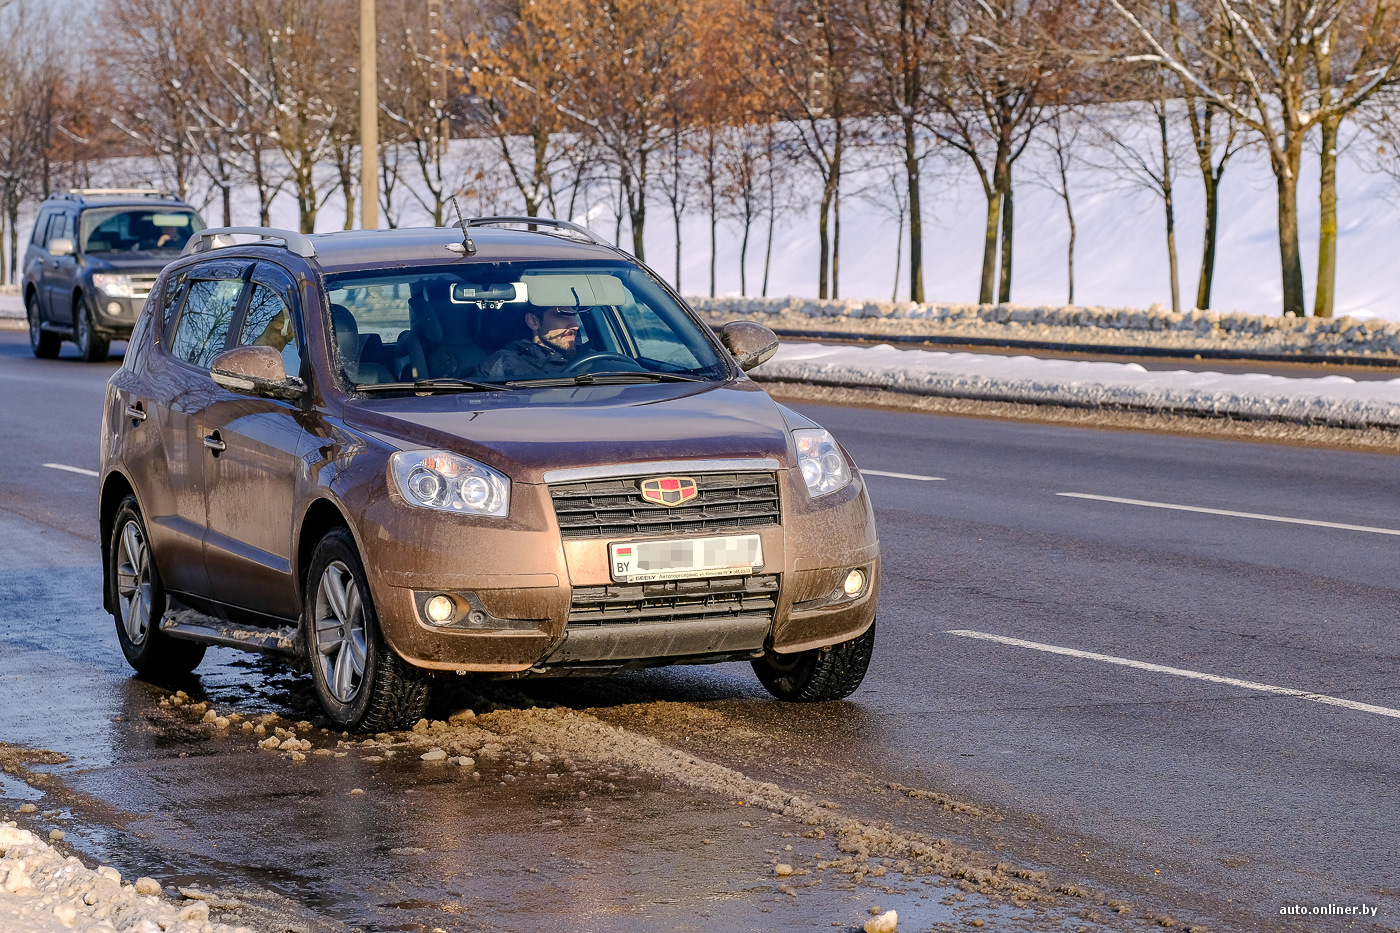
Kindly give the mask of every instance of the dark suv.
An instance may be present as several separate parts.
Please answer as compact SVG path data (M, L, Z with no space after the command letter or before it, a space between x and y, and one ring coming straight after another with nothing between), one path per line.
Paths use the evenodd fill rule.
M102 424L100 517L107 603L126 659L140 672L173 674L194 669L209 644L284 653L307 661L326 716L342 728L375 731L413 724L424 711L432 677L472 672L506 678L599 673L666 664L747 660L770 693L789 701L833 700L855 691L872 656L880 550L866 488L849 456L819 424L776 403L744 373L778 349L775 334L754 322L731 322L713 333L662 281L630 256L558 220L483 218L459 228L352 231L313 236L258 228L203 230L162 274L135 327L123 365L109 381ZM259 236L257 244L231 245L237 234Z
M65 194L50 195L41 206L24 257L22 286L33 353L40 358L56 357L62 340L73 340L85 361L106 360L111 341L128 338L139 309L164 266L178 256L190 236L205 226L195 210L178 198L147 189L74 189Z

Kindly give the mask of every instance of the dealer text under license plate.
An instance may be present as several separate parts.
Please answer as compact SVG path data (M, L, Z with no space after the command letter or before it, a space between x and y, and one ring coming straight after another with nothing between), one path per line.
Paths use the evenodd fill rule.
M750 535L609 544L611 578L620 582L645 582L751 573L763 565L760 535Z

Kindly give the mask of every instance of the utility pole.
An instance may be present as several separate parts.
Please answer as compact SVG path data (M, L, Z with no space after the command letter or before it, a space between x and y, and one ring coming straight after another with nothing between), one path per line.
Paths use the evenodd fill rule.
M378 166L377 31L375 20L375 0L360 0L360 77L361 173L362 229L377 229L379 225L377 171Z

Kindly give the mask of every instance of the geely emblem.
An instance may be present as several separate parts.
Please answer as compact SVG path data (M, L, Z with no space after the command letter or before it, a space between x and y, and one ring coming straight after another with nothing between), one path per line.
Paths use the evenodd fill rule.
M666 477L644 480L640 485L642 498L646 501L668 507L679 506L698 497L698 489L695 481L690 478Z

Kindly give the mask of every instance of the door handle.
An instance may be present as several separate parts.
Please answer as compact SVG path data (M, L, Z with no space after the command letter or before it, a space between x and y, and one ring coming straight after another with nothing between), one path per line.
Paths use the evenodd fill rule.
M214 452L215 456L226 449L226 444L221 440L217 431L203 438L203 444L212 451Z
M127 406L124 413L135 422L144 422L147 418L147 414L143 409L140 402Z

